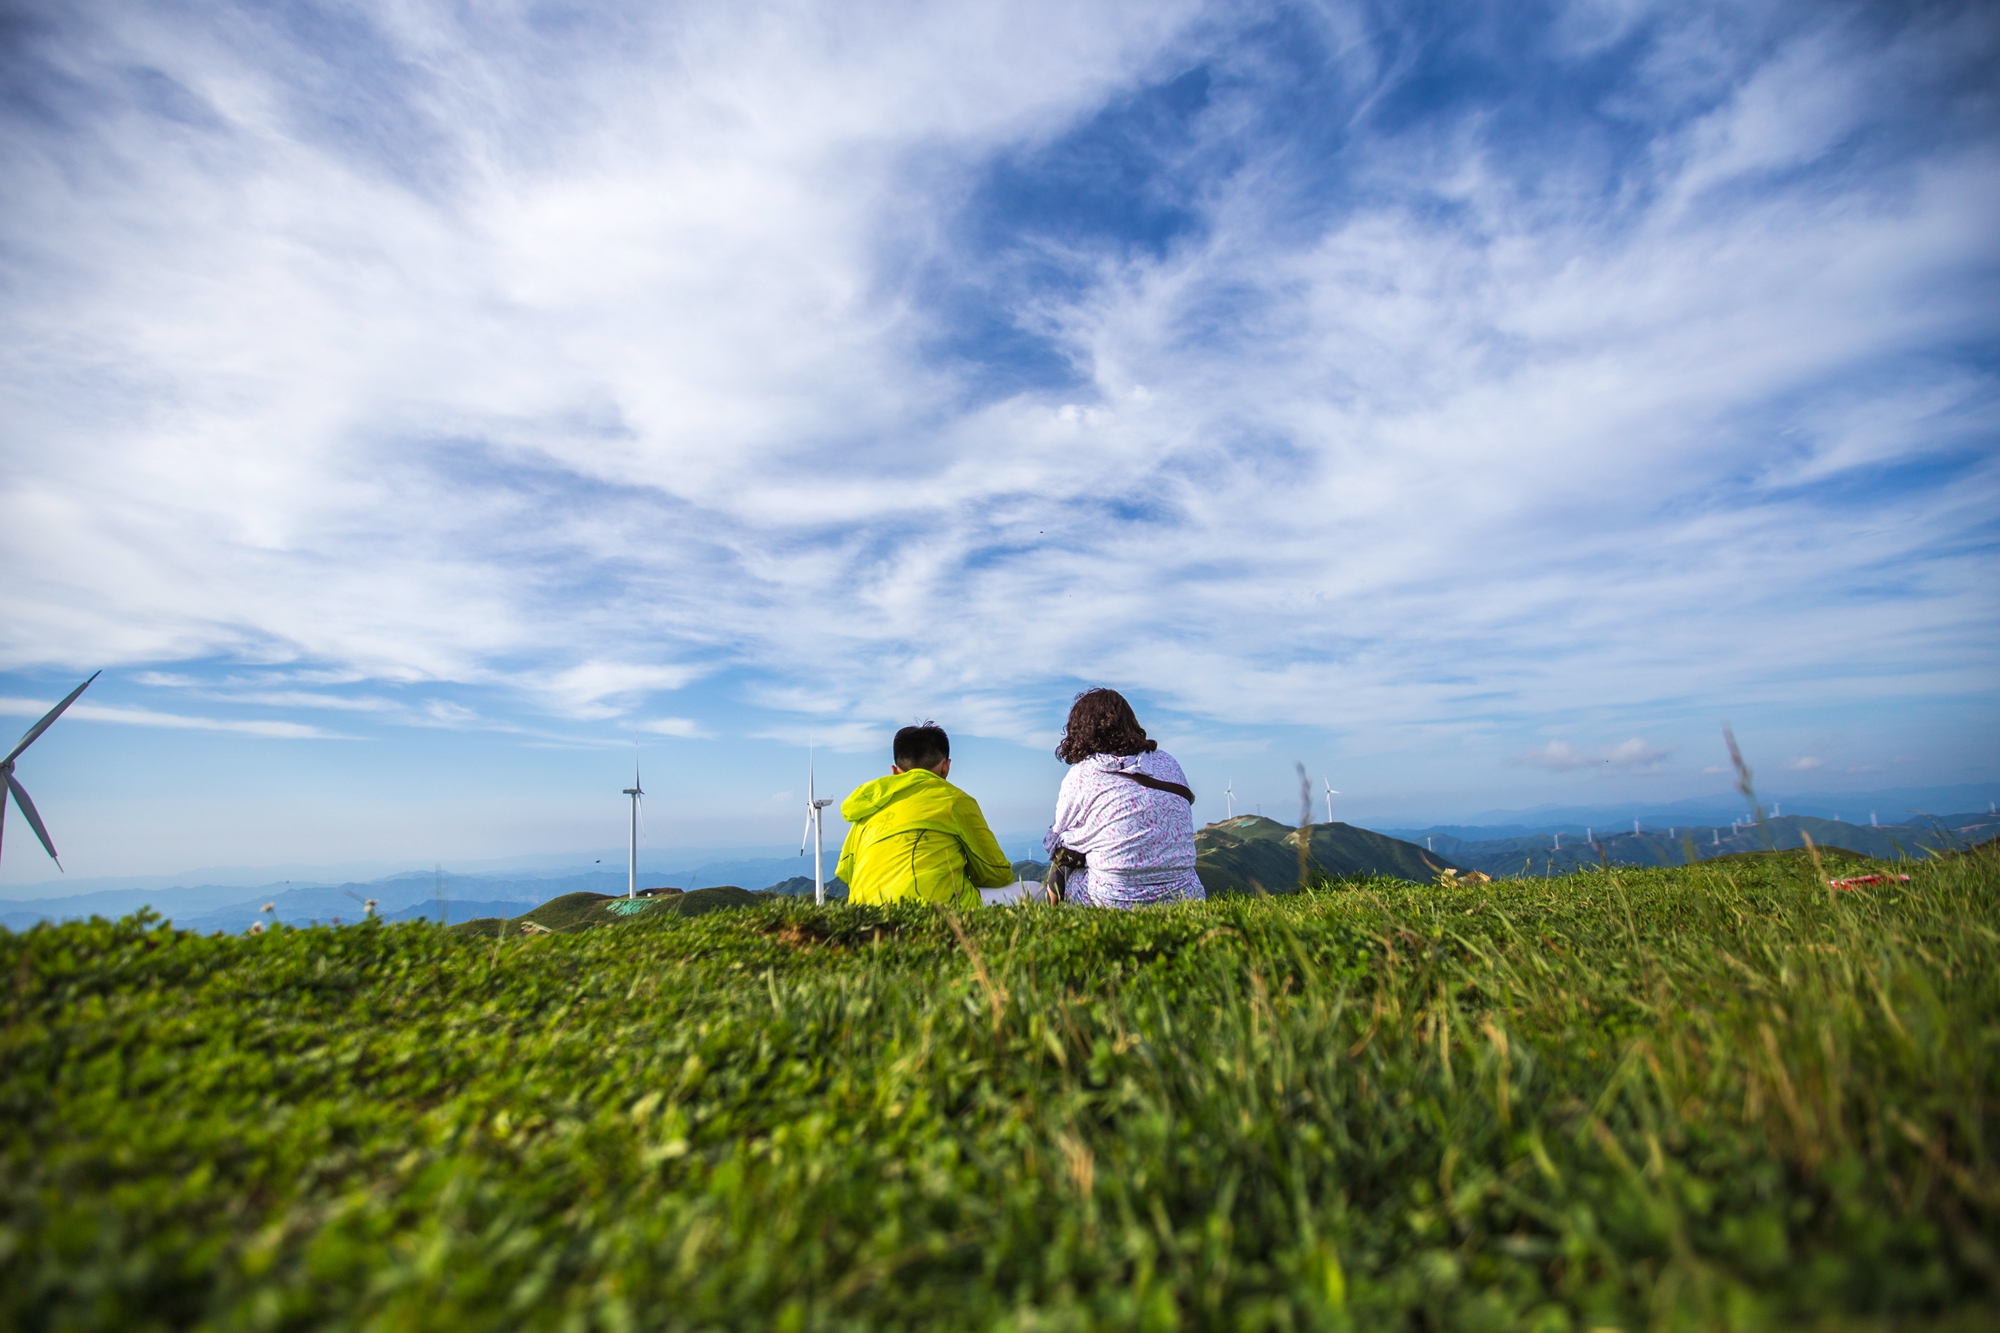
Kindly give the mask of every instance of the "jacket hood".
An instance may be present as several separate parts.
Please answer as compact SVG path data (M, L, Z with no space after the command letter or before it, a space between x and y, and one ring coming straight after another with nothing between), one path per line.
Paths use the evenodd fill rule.
M927 769L914 769L898 774L892 774L871 781L855 789L842 803L840 812L843 819L851 825L870 819L887 807L926 788L948 786L944 779Z

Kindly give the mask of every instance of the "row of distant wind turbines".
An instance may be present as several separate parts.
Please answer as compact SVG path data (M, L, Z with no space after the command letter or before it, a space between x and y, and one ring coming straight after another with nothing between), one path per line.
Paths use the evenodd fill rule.
M816 798L816 766L809 746L809 774L807 819L799 854L803 856L806 842L812 843L814 858L814 898L817 905L825 905L825 889L822 822L824 809L834 803L832 798ZM635 759L634 786L622 791L631 801L630 833L628 847L628 898L637 898L637 853L641 824L641 801L644 795L638 764Z
M1327 811L1327 821L1330 825L1333 821L1333 797L1342 794L1339 790L1331 788L1329 779L1323 779L1324 795ZM1233 800L1233 776L1226 783L1225 794L1228 812L1226 818L1234 819Z

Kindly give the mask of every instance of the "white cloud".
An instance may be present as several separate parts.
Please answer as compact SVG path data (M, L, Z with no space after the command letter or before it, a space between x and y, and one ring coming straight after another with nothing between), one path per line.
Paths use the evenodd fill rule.
M1048 744L1050 682L1081 674L1133 687L1192 719L1385 731L1677 700L1775 700L1809 677L1824 702L1961 693L1993 677L1990 560L1957 539L1987 523L2000 472L1989 450L1950 486L1879 493L1865 540L1808 487L1989 439L1997 422L1988 378L1933 352L1989 338L2000 159L1989 136L1942 136L1879 168L1788 185L1932 84L1951 60L1923 30L1876 51L1831 28L1750 43L1687 87L1720 87L1708 112L1656 128L1657 152L1614 182L1556 151L1521 168L1476 119L1383 132L1360 114L1399 77L1354 12L1338 16L1357 112L1338 205L1304 224L1292 150L1243 138L1245 72L1192 5L850 8L837 23L800 6L683 6L565 45L500 12L473 28L444 6L360 9L404 83L370 90L378 143L325 131L339 67L266 24L190 23L135 7L96 6L59 63L91 102L72 141L10 121L5 414L0 663L259 661L243 700L397 714L276 688L382 680L514 690L543 712L587 722L635 715L706 673L748 667L748 691L798 718L756 735L865 751L919 699L964 729ZM950 320L924 293L983 264L952 223L996 152L1026 153L1200 56L1216 62L1218 109L1191 147L1247 162L1193 191L1202 226L1159 256L1075 257L1080 278L999 310L1049 335L1085 382L1013 393L928 351ZM1656 771L1668 753L1636 739L1589 756L1559 740L1520 761L1547 770ZM146 115L120 71L144 66L177 84L195 116ZM1568 40L1593 51L1638 21L1619 4L1580 17ZM1870 660L1845 668L1858 589L1869 594ZM1662 41L1699 46L1707 19L1659 11ZM483 714L440 701L406 720L472 726ZM696 736L700 721L665 717L635 728ZM197 677L149 671L140 683L188 689Z
M1825 766L1825 760L1817 757L1806 756L1795 758L1789 761L1786 766L1790 771L1803 772L1817 769Z
M203 691L202 696L232 703L249 704L278 708L377 713L402 712L407 706L397 701L376 696L346 696L294 690L231 690L227 691Z
M802 750L811 747L846 753L888 752L896 728L905 724L904 720L885 713L889 720L880 723L865 721L834 721L806 723L762 729L753 733L755 738L775 741Z
M551 705L574 718L599 719L617 716L633 701L653 692L678 690L701 674L693 667L634 664L608 661L587 661L567 670L524 680L524 684L550 701Z
M712 734L695 720L681 717L663 717L633 722L629 724L633 729L661 735L690 739L706 738Z
M355 739L303 724L273 720L247 720L219 719L164 713L141 708L96 705L78 702L63 714L64 719L146 727L235 733L278 739ZM0 714L38 718L54 705L55 700L41 701L0 696Z
M1546 747L1517 756L1517 762L1547 769L1557 772L1568 771L1589 765L1591 761L1567 742L1558 739L1550 741Z
M1516 756L1513 763L1543 768L1557 773L1585 768L1626 773L1642 773L1658 771L1673 751L1669 748L1657 747L1644 739L1635 737L1619 744L1602 748L1593 755L1586 755L1567 742L1559 739L1551 741L1544 747Z
M1671 748L1655 746L1644 739L1635 737L1603 751L1599 762L1608 767L1636 773L1658 771L1672 754Z

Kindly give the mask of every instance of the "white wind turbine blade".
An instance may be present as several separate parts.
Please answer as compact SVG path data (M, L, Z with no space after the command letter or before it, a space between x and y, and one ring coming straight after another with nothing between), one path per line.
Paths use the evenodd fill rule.
M10 763L19 757L75 700L99 675L100 675L101 669L81 684L45 715L26 733L0 763Z
M6 787L12 794L39 840L52 859L62 869L59 858L40 817L26 790L10 772L6 778ZM0 802L4 802L4 794L0 794Z

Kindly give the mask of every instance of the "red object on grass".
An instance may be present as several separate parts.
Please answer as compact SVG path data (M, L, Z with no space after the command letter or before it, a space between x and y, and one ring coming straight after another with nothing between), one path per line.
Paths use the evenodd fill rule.
M1910 881L1910 876L1903 874L1891 876L1874 874L1828 881L1829 886L1834 889L1854 889L1865 885L1880 884L1892 879L1905 882Z

